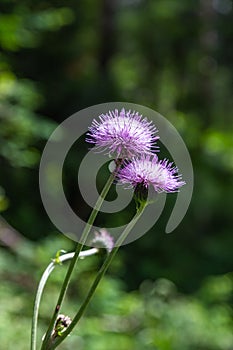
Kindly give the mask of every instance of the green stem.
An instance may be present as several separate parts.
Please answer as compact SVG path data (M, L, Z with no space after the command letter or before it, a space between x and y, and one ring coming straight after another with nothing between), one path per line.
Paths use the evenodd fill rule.
M41 350L50 350L50 342L53 329L63 301L71 278L71 275L78 259L80 253L84 245L97 215L106 196L115 178L117 171L120 166L120 163L115 171L111 174L102 191L100 195L97 200L95 207L93 209L84 229L84 230L80 239L80 243L77 244L74 256L71 261L61 289L60 293L54 312L47 331L44 338L42 345Z
M44 272L39 283L35 299L34 306L32 322L31 333L31 350L36 350L37 330L38 319L39 307L43 291L47 281L50 275L56 266L58 266L63 262L72 259L74 255L74 251L63 255L58 258L53 259ZM86 250L80 253L80 257L84 257L92 255L98 252L98 249L94 248L92 249Z
M134 217L131 221L127 226L121 235L118 239L115 244L115 247L111 252L106 258L103 264L98 272L96 277L91 287L90 288L85 300L84 301L69 327L64 331L60 337L56 338L51 346L51 350L55 349L70 333L76 325L82 316L86 309L99 283L101 279L104 275L106 271L111 263L119 248L124 241L141 216L145 208L146 204L144 203L138 208L137 212Z

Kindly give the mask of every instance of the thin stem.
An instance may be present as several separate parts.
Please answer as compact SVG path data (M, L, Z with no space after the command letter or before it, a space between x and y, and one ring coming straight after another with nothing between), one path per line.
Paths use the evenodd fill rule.
M106 196L115 178L117 171L121 164L118 164L114 172L110 176L97 200L96 204L92 211L84 229L84 230L80 239L80 243L77 244L74 256L71 261L61 289L60 293L54 312L44 339L42 345L41 350L46 350L50 349L49 344L54 326L58 315L68 287L72 272L75 266L78 259L80 253L84 245L97 215Z
M119 248L124 241L141 216L146 206L144 202L140 207L134 217L131 221L127 226L121 235L118 239L115 244L115 247L111 252L106 258L103 264L98 272L96 277L91 287L90 288L85 300L84 301L69 327L64 331L60 337L56 338L50 348L52 350L56 348L70 333L76 325L82 316L86 309L99 283L101 279L104 275L106 271L111 263Z
M56 266L60 265L63 262L72 259L75 253L71 251L71 253L64 254L52 260L52 262L48 265L43 274L39 283L35 299L34 306L32 322L31 333L31 350L36 350L36 346L37 330L38 319L39 307L43 291L47 281L50 275ZM98 249L94 248L80 252L80 257L85 257L90 256L98 252Z

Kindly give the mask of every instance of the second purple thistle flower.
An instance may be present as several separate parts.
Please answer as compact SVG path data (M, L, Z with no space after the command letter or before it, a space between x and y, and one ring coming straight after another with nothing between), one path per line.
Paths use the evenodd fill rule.
M178 175L178 168L171 162L165 159L160 161L156 155L152 156L147 156L143 155L142 157L133 159L131 162L127 161L123 164L123 168L119 171L118 176L118 181L123 184L127 184L131 187L135 188L140 185L148 188L151 184L156 192L166 192L168 193L173 192L177 192L179 188L186 183L181 179L181 175Z
M103 114L99 117L99 121L94 119L87 135L86 141L95 145L94 149L97 151L104 151L119 158L129 158L143 154L152 154L152 152L156 151L157 146L155 144L159 137L160 136L156 136L157 130L153 123L144 118L137 112L126 111L123 108L120 112L117 110L111 111L107 114Z

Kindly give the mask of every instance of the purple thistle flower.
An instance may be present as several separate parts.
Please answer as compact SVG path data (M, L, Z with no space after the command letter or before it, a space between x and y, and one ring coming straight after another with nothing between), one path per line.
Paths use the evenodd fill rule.
M179 188L185 184L185 182L181 180L181 175L178 175L178 168L174 166L174 164L166 159L159 161L157 155L150 156L144 155L140 158L134 158L131 162L126 160L119 172L117 177L120 183L125 184L129 184L129 187L133 187L135 188L141 185L147 189L151 184L153 186L155 191L159 193L164 192L170 193L171 192L177 192Z
M137 112L126 111L123 108L120 112L116 109L115 111L111 111L107 114L99 116L99 121L94 119L91 126L89 128L88 136L86 139L87 142L95 144L95 150L103 151L107 151L110 155L115 154L117 158L128 158L144 154L152 154L156 149L155 143L159 136L155 136L157 130L155 126L145 118Z
M106 229L103 228L98 231L100 232L95 232L95 236L91 243L93 243L99 248L104 248L110 253L114 246L114 242L113 238L108 232Z

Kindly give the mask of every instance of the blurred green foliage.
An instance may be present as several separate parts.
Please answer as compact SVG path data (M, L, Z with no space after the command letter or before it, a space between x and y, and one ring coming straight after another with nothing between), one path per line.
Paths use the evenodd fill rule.
M17 231L13 231L0 220L0 274L2 282L0 289L0 326L1 348L12 350L17 342L18 350L26 348L29 341L29 327L35 286L45 266L58 249L72 249L72 242L60 239L43 208L39 194L38 177L39 160L46 141L56 125L78 110L99 103L113 101L125 101L148 106L164 115L177 128L188 147L194 166L195 182L192 203L183 221L173 234L164 236L164 229L175 198L168 198L166 209L153 229L138 241L121 249L108 277L102 283L86 317L61 349L75 348L102 349L116 349L207 350L230 350L233 346L232 334L232 276L228 274L232 267L232 188L233 155L232 94L232 2L228 0L173 1L167 0L151 0L45 1L41 2L2 0L0 4L0 210L3 216ZM73 283L66 307L71 317L85 290L85 282L91 278L99 259L94 257L81 263L77 284ZM70 154L66 163L64 183L67 195L75 211L79 206L80 194L75 192L77 161L86 150L77 146ZM55 272L46 291L42 307L41 336L47 323L51 307L63 276L61 272Z
M83 319L67 340L59 349L70 349L77 348L81 349L106 350L110 348L116 350L146 349L177 350L181 349L186 350L196 349L201 350L231 350L233 342L232 327L233 327L232 314L229 304L232 300L233 284L233 274L207 277L200 288L191 295L185 295L179 292L173 282L163 278L143 281L137 291L128 292L125 284L120 279L110 276L121 264L118 258L114 263L109 274L102 281ZM2 349L14 350L17 340L17 349L22 350L29 345L30 323L35 284L42 273L42 265L46 266L49 253L53 256L54 249L62 244L66 249L70 249L70 241L54 237L52 245L50 239L34 247L34 261L31 265L21 259L16 262L14 258L4 251L0 259L1 277L5 277L5 283L0 286L1 304L1 313L0 332ZM94 276L95 271L101 260L101 255L81 260L70 287L67 300L64 305L65 313L72 317L83 299ZM64 278L65 266L58 265L51 276L45 289L41 307L38 338L40 340L49 321L49 316L54 308L59 286Z

